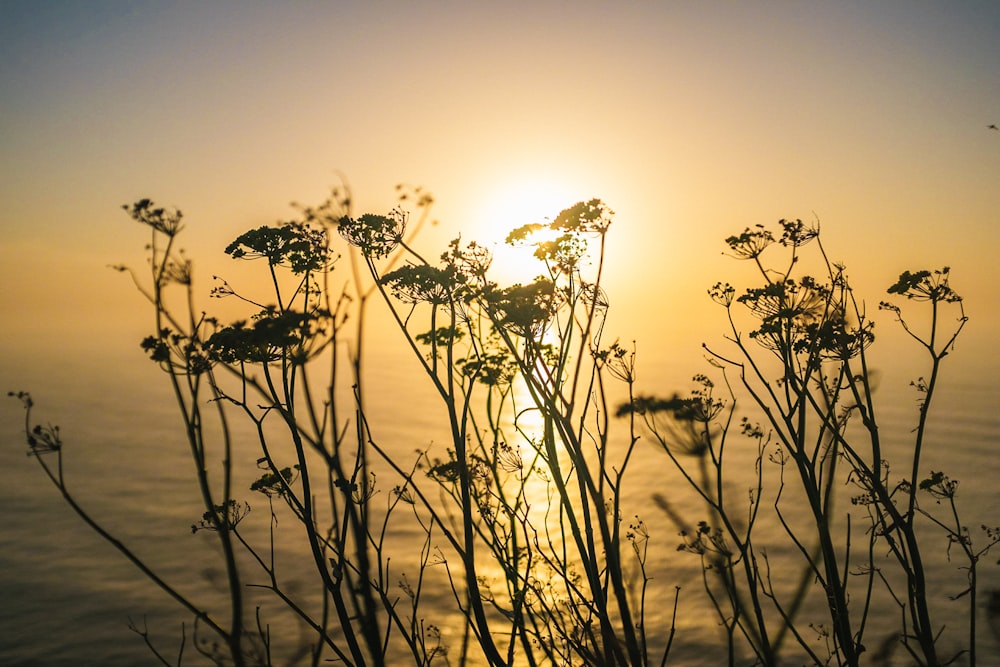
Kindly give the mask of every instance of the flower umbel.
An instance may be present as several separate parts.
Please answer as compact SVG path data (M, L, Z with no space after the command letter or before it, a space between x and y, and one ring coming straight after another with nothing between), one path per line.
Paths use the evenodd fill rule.
M270 266L283 265L287 266L296 274L324 270L329 264L332 255L328 245L325 230L307 224L296 222L289 222L277 227L263 226L244 233L226 247L225 252L235 259L249 259L266 258Z
M170 237L174 236L182 229L181 220L183 216L181 211L176 209L171 210L161 207L156 207L152 201L144 198L131 205L123 205L122 207L135 221L148 226Z
M359 248L367 256L378 258L387 256L402 242L408 216L405 212L397 208L386 215L370 214L364 214L355 219L345 215L338 221L338 232L349 243Z
M741 234L728 237L724 240L738 259L756 259L770 245L774 242L773 234L762 225L758 224L752 229L747 227Z
M963 300L949 285L949 279L950 267L945 266L941 269L932 271L922 270L914 272L904 271L900 276L896 283L888 288L888 294L900 294L910 300L955 303Z

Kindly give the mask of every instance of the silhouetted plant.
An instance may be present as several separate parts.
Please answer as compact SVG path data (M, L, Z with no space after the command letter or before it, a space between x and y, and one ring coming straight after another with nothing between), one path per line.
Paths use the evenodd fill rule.
M214 664L276 664L287 654L346 664L665 665L671 653L680 588L647 572L654 542L645 518L624 498L642 429L651 436L708 509L704 518L681 516L664 493L653 497L682 533L678 549L700 557L705 589L726 635L728 664L738 664L748 650L758 664L778 665L789 642L816 664L860 665L867 622L882 601L873 591L882 584L899 607L899 642L920 665L941 665L915 516L926 516L967 559L971 621L969 656L973 664L977 561L1000 539L1000 529L984 527L985 541L975 546L954 505L956 484L941 473L920 474L920 454L940 365L965 322L961 300L948 284L949 271L904 273L889 292L931 306L930 333L914 330L896 305L881 304L931 356L930 378L915 383L922 396L909 477L893 484L882 451L867 353L874 340L872 322L853 296L844 267L828 262L816 227L782 220L780 236L760 226L726 239L732 255L755 264L764 284L743 291L720 282L708 294L728 312L730 353L706 347L721 382L699 374L693 394L660 398L636 394L636 350L602 339L609 301L601 286L611 210L596 198L563 210L551 222L523 225L507 241L534 254L540 274L531 281L502 287L491 279L489 249L455 239L433 264L413 249L413 239L427 219L433 199L423 190L400 187L398 206L385 214L352 214L350 192L338 188L318 207L299 207L302 219L249 230L224 249L233 260L261 260L271 292L250 295L218 277L211 296L238 300L249 310L243 319L224 324L195 308L190 263L175 245L183 216L144 199L124 209L151 232L147 280L125 268L154 309L154 332L140 344L172 386L195 468L202 509L190 526L217 539L230 607L219 615L163 578L85 512L65 486L59 427L32 424L32 397L21 391L29 450L76 513L195 617L194 648ZM383 305L422 372L412 386L436 397L446 442L403 458L367 409L365 322L373 297ZM249 611L248 592L269 594L311 634L302 646L278 646L262 607ZM314 587L306 593L292 588L276 547L279 520L292 519ZM750 494L732 497L730 463L734 439L754 443ZM856 490L848 515L867 521L866 546L860 558L836 503L845 480ZM789 562L773 563L757 528L762 520L775 520L793 547ZM429 607L426 593L432 581L450 591L453 608ZM773 567L794 567L797 581L789 594L772 581ZM803 247L817 248L819 277L804 274ZM746 392L759 412L756 418L736 412L737 392ZM169 664L145 627L129 622L160 662ZM809 525L800 525L787 510L788 495L806 507ZM918 504L918 491L949 507L942 518ZM782 267L767 266L773 245L788 253ZM238 419L254 442L251 456L236 435ZM257 477L245 490L232 479L247 468ZM946 308L958 309L958 324L943 334ZM397 571L400 548L417 570ZM673 610L651 626L652 608ZM182 292L182 308L167 304L173 290ZM813 618L817 591L827 618ZM441 627L459 629L459 639L447 642ZM626 395L613 422L611 403ZM251 511L262 498L268 512ZM744 336L744 313L754 322Z
M914 383L922 395L907 479L891 483L877 418L874 379L868 360L874 324L851 291L845 267L829 262L817 226L782 219L780 237L761 225L725 239L733 257L755 264L763 284L740 293L731 284L718 283L708 291L711 298L726 309L731 330L726 338L736 354L706 345L710 360L722 374L727 389L725 401L714 398L712 380L697 376L698 389L691 398L636 398L619 412L640 414L648 430L711 512L694 530L683 517L672 516L683 532L680 549L697 554L718 580L705 579L705 587L728 634L732 664L734 638L741 635L760 663L779 664L783 642L790 635L815 664L858 665L866 660L865 632L872 615L897 609L902 622L893 636L918 665L942 665L952 661L940 658L937 639L941 629L932 620L936 604L927 591L925 550L915 518L921 513L945 530L950 545L959 544L969 562L969 595L975 597L976 563L997 542L996 530L984 528L987 542L976 550L953 505L956 484L937 472L921 482L920 464L932 399L942 363L966 322L961 297L948 285L949 270L904 272L887 293L930 304L929 333L919 333L902 317L902 308L883 301L879 307L894 314L905 331L929 354L930 377ZM760 412L763 425L742 416L739 432L756 444L757 456L748 500L728 498L726 456L737 400L726 371L736 371L741 388ZM790 593L779 593L772 580L773 562L755 536L768 492L773 498L771 510L800 558L801 577ZM816 581L829 618L807 623L826 648L819 651L800 620ZM918 506L918 488L950 503L952 514L947 524ZM862 492L849 499L855 510L837 509L838 490L846 481ZM812 519L807 527L796 523L788 509L800 502ZM853 549L857 521L866 523L867 548ZM975 610L971 603L969 661L975 665ZM778 466L779 478L769 486L762 464L767 460ZM773 266L764 262L775 246L785 251L784 260ZM803 248L810 242L817 252L811 263ZM946 308L954 308L955 323L948 329ZM876 586L883 585L889 597L876 595ZM889 553L889 562L877 556L880 549ZM736 309L740 307L752 317L748 322Z

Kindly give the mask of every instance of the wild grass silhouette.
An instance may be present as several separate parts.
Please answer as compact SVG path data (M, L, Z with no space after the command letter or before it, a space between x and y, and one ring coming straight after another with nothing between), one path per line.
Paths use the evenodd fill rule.
M968 664L976 664L977 564L1000 539L997 527L974 535L958 517L955 482L942 472L922 470L921 458L943 363L966 321L962 300L950 285L950 270L904 272L880 305L927 354L928 371L914 384L921 397L910 460L894 463L905 475L894 479L883 449L869 348L875 343L872 320L852 291L845 268L828 260L818 225L782 219L774 231L759 225L726 239L729 255L756 266L759 284L740 289L722 282L708 290L727 324L726 348L705 348L711 363L691 394L638 395L635 348L602 339L610 301L601 286L612 211L596 198L564 209L549 222L521 226L507 240L537 257L541 274L529 282L504 286L492 281L488 249L455 239L432 263L414 248L433 201L422 189L400 188L400 205L386 213L353 214L351 192L338 187L318 207L300 207L298 220L247 230L224 250L233 260L258 261L271 287L270 294L248 294L219 278L211 296L242 301L247 318L224 324L197 307L190 263L177 249L183 214L142 199L124 210L150 234L148 276L123 266L151 307L154 331L140 343L171 386L196 473L203 513L191 527L214 534L229 601L226 613L213 614L180 582L167 581L100 524L68 489L59 427L33 424L34 401L27 392L11 392L24 403L28 450L75 513L192 615L194 656L179 650L176 665L192 660L235 665L336 662L351 665L668 665L681 601L677 584L650 577L649 511L668 518L681 534L679 549L701 560L703 590L716 612L723 648L706 663L780 665L791 659L822 665L890 664L903 659L925 666L949 664L956 656L940 656L939 601L927 591L926 526L936 527L968 562ZM421 370L420 387L439 401L447 446L401 458L370 421L364 367L379 363L379 351L365 347L367 312L383 307ZM650 491L653 507L628 500L634 456L651 439L700 499L704 516L679 514L668 490ZM275 551L277 525L293 521L313 590L293 589ZM271 596L304 628L304 637L275 636L248 591ZM745 494L730 493L732 448L754 448L754 467ZM240 419L256 438L256 456L238 457L233 424ZM776 522L788 548L777 562L758 525ZM450 610L427 608L431 580L451 591ZM891 636L868 636L873 615L899 618ZM251 507L268 507L265 532L244 529ZM144 627L131 625L162 664L173 664ZM417 573L396 573L393 557L400 552L418 563ZM259 468L249 489L235 486L236 471ZM791 583L774 581L778 571L795 573ZM737 396L748 397L751 409L737 412Z

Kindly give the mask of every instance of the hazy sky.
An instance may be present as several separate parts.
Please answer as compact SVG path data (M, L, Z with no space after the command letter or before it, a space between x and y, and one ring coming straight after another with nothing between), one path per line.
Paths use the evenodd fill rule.
M874 303L902 269L951 265L955 285L967 295L970 342L993 343L1000 333L997 258L1000 247L1000 132L986 127L1000 121L1000 2L655 2L641 3L295 2L46 2L1 0L0 7L0 258L1 355L26 341L96 330L142 307L123 278L103 268L117 261L141 264L144 236L118 208L142 196L184 209L189 225L186 247L197 262L214 268L226 243L244 229L293 215L288 202L318 203L341 172L351 184L361 208L387 209L397 182L420 183L436 195L440 231L427 236L431 246L455 235L492 240L514 227L588 197L601 197L616 211L609 283L611 298L646 336L678 344L705 339L723 323L703 296L708 285L735 272L722 255L721 239L748 226L789 217L820 218L833 256L851 266Z

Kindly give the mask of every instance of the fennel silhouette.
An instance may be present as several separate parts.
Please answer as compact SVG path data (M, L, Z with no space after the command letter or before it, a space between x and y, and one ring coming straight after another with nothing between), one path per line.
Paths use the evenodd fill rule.
M851 665L896 661L899 653L921 665L942 665L936 600L926 588L926 543L917 520L939 530L967 559L970 635L964 653L976 664L976 565L1000 539L1000 528L985 528L975 538L957 517L957 484L941 471L923 472L920 459L942 364L966 322L962 300L950 285L950 270L905 272L887 293L909 303L880 305L927 354L930 370L914 384L921 397L907 477L893 483L883 449L868 349L874 344L873 322L853 295L844 266L829 262L817 226L782 219L777 232L758 225L726 239L729 255L756 265L762 284L742 291L722 282L708 290L728 321L727 347L705 346L710 366L689 397L638 394L635 347L602 340L610 303L602 287L606 241L615 214L600 199L579 202L546 223L524 224L507 237L538 259L539 275L530 282L501 286L491 279L489 250L455 239L432 264L413 248L434 200L421 188L399 187L399 204L387 213L353 214L351 193L341 186L317 207L299 207L300 219L249 230L224 249L233 260L259 261L272 291L253 295L218 277L210 297L238 300L247 317L225 324L196 307L191 265L176 245L183 215L143 199L124 210L151 234L147 277L123 266L150 305L154 331L140 343L172 388L203 508L190 529L214 539L229 605L210 612L192 581L169 581L89 514L67 485L59 428L33 424L34 401L27 392L11 392L24 405L28 450L74 512L192 616L194 660L233 665L339 662L351 665L664 665L672 660L682 583L650 572L659 562L651 519L665 517L680 536L677 550L699 557L703 588L724 639L715 663ZM445 441L403 457L373 416L365 370L385 352L365 346L368 310L379 303L419 371L405 389L434 397ZM677 510L671 489L634 489L632 471L650 440L700 500L703 516ZM751 482L734 497L729 463L736 447L752 453ZM874 615L899 617L895 630L872 640L866 632ZM172 664L145 626L129 625L162 664ZM785 549L758 536L765 520L779 525ZM910 323L913 305L930 309L928 334ZM271 632L281 616L292 618L300 633ZM289 572L310 574L311 589L291 584ZM168 307L166 294L180 291L183 310ZM751 411L737 413L737 395L750 398ZM771 576L794 572L791 587ZM251 593L277 603L266 611ZM295 542L292 563L281 548ZM255 482L238 485L248 469Z

